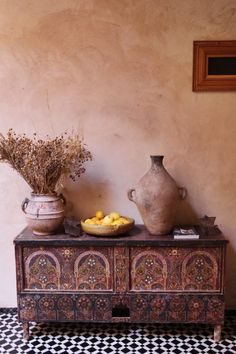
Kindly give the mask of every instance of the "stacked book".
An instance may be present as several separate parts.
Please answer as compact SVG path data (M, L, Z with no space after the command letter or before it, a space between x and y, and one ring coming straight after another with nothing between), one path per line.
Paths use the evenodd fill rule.
M174 239L188 240L191 239L199 239L199 234L196 229L195 227L191 226L179 226L181 227L176 227L173 229L173 233Z

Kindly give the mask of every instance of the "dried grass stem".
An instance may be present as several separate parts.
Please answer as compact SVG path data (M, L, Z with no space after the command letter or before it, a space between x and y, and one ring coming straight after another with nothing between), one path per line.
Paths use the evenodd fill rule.
M86 148L81 138L77 135L64 133L52 139L49 138L45 140L39 139L35 133L32 139L23 134L16 134L11 128L5 136L0 133L0 162L6 162L21 175L31 188L33 193L42 194L52 194L56 189L63 175L68 175L74 182L81 174L85 172L84 163L89 160L92 160L92 155Z

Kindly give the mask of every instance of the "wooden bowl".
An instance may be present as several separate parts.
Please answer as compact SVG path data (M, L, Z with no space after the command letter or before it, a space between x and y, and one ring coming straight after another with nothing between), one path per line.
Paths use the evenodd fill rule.
M123 234L127 232L133 228L134 224L134 219L126 217L126 219L130 222L126 224L116 225L98 225L88 224L81 220L81 226L83 230L85 233L97 236L114 236Z

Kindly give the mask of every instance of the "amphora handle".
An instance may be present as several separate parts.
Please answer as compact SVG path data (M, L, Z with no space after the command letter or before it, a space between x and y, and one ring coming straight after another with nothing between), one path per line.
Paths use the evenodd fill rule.
M129 200L135 203L136 203L136 192L134 188L132 188L128 190L127 195Z
M180 199L182 200L186 199L187 195L187 189L184 187L178 187Z

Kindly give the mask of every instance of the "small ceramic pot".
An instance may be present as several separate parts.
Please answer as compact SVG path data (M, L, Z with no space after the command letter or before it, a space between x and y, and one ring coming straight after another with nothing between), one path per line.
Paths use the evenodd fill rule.
M31 197L25 199L22 203L22 209L25 214L28 225L32 230L33 233L37 235L49 235L55 233L56 231L63 222L65 214L65 200L63 196L55 193L48 195L31 193Z

